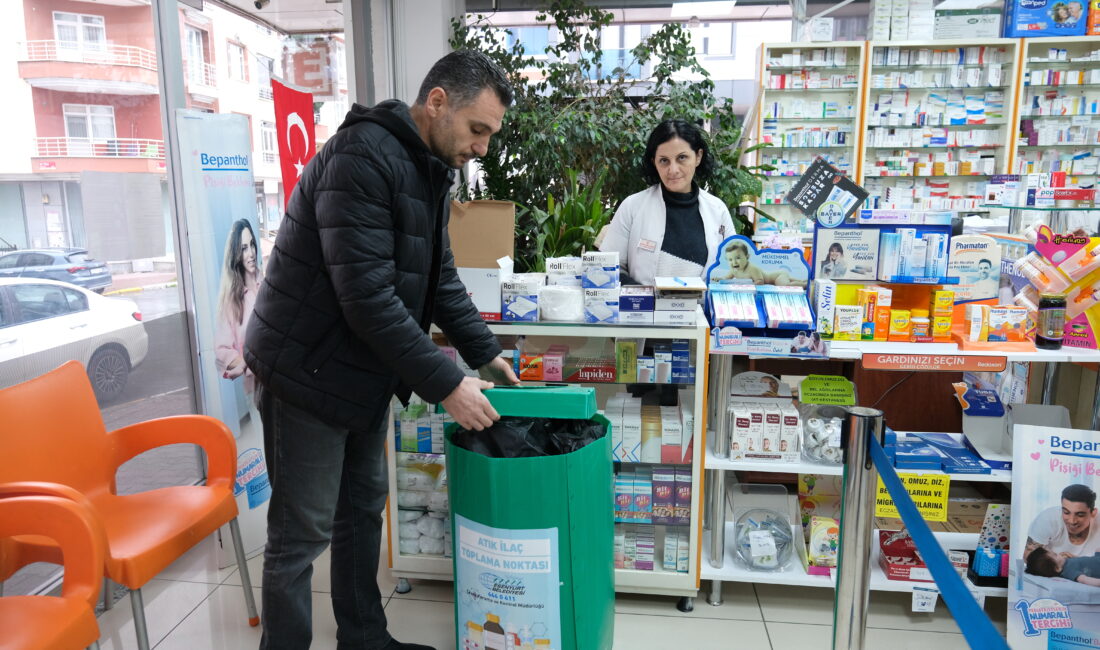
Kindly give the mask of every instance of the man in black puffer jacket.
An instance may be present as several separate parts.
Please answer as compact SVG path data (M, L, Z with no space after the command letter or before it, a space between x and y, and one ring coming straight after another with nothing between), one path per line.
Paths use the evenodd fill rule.
M465 376L433 343L427 333L430 323L438 325L472 368L484 368L505 381L518 383L496 340L481 319L457 275L447 233L450 188L457 168L486 152L490 136L498 130L513 93L502 71L482 54L460 50L435 63L411 108L393 99L369 109L356 104L339 129L306 168L288 204L246 334L245 360L257 379L271 489L263 576L263 648L307 649L311 643L311 564L332 540L332 602L338 626L338 649L411 650L428 647L401 643L389 636L377 581L382 513L388 490L384 446L387 407L394 393L405 400L413 391L430 403L441 403L463 428L484 429L499 417L480 391L493 384Z

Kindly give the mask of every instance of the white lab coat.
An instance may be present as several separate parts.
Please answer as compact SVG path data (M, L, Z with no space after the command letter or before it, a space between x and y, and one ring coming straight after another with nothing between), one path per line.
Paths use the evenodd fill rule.
M600 251L615 251L619 253L620 263L634 280L644 285L652 285L657 272L657 263L662 247L666 224L666 209L660 183L628 197L620 204L599 246ZM700 188L699 193L699 209L705 231L709 260L704 269L714 262L720 242L736 233L728 208L720 199Z

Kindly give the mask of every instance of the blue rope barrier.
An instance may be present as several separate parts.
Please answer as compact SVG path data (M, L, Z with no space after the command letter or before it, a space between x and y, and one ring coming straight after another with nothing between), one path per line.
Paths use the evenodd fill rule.
M870 455L910 535L914 541L938 588L970 648L978 650L1009 650L1008 644L997 631L984 611L978 604L946 555L912 500L878 441L871 437L870 442Z

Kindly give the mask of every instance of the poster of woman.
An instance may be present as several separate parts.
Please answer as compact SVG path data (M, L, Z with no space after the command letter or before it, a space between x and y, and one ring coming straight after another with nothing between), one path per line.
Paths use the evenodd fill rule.
M234 221L225 242L220 289L218 299L217 324L215 333L216 365L225 380L235 380L244 376L244 392L251 398L254 391L254 377L245 364L243 353L244 335L256 298L261 276L261 260L256 236L249 220L241 218Z

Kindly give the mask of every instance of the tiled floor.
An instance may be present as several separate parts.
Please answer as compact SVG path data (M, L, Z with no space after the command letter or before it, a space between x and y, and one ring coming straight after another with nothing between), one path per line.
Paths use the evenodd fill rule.
M710 607L701 593L693 612L686 614L676 611L674 598L622 595L616 600L615 649L636 650L680 648L698 650L741 648L753 650L826 649L831 647L832 590L728 582L724 587L724 605ZM209 538L176 562L143 590L151 645L158 650L236 650L257 648L260 637L259 628L248 628L239 575L235 568L217 569L215 538ZM894 650L923 649L949 650L968 648L942 601L934 614L912 614L908 595L873 592L866 647ZM413 582L413 591L402 595L394 592L396 582L385 568L379 574L391 633L398 639L433 645L441 650L454 649L453 600L450 583ZM335 624L329 600L328 553L315 563L313 606L314 649L335 648ZM127 597L99 618L103 650L135 649L130 603ZM1000 631L1004 631L1005 599L988 599L986 608ZM258 603L261 561L258 557L248 562Z

